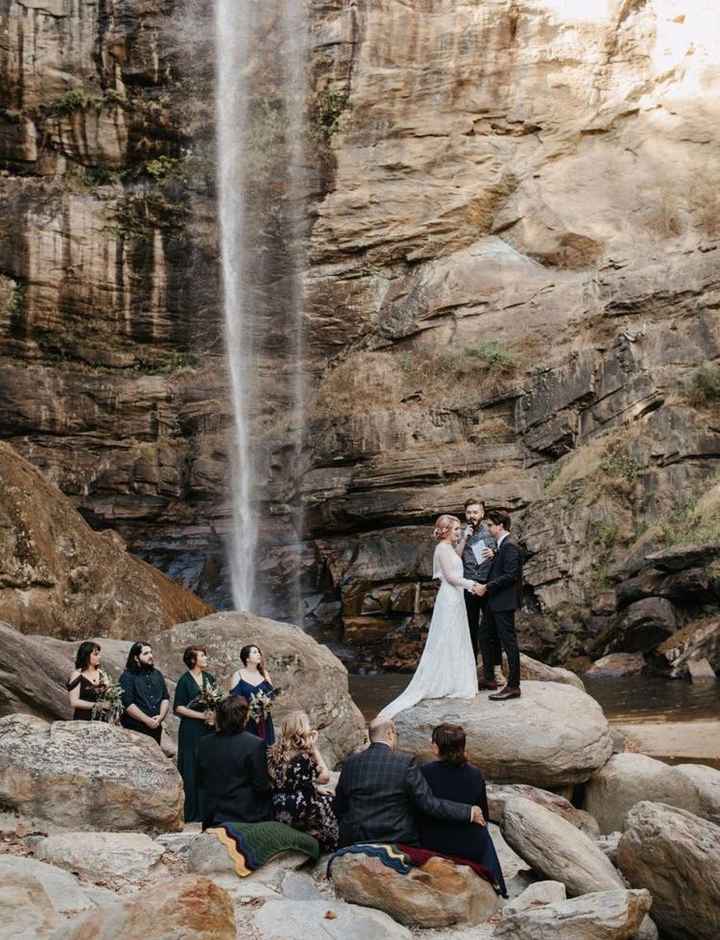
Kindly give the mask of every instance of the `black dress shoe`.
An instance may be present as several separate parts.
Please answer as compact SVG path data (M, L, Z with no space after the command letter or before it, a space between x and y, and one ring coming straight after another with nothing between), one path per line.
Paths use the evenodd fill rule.
M520 688L512 688L507 686L496 694L488 696L489 700L496 701L504 701L510 699L522 697Z
M478 679L478 686L479 690L496 690L499 688L498 683L494 680L482 679Z

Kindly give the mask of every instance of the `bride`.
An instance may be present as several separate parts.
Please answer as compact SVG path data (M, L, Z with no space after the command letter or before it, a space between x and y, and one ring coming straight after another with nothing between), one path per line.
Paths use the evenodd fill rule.
M473 699L478 693L477 668L470 638L463 592L467 590L475 593L479 585L462 576L463 564L454 547L461 540L461 525L459 519L451 515L442 515L437 520L433 535L438 542L433 559L433 578L440 578L440 588L437 595L425 647L414 675L404 692L382 709L377 718L388 720L400 712L413 706L422 700L448 697Z

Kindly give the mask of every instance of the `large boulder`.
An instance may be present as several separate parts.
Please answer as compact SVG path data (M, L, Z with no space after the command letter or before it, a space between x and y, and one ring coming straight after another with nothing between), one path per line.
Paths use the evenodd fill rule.
M520 657L521 681L535 681L556 682L573 686L581 691L585 689L582 679L577 675L568 669L550 666L521 652ZM503 662L507 666L507 657L503 656Z
M518 798L506 804L502 825L503 835L512 848L535 870L545 878L563 883L571 897L597 891L611 890L623 886L622 880L610 861L590 837L556 814L530 800Z
M643 653L651 651L669 637L675 631L677 624L676 612L672 603L667 599L658 597L647 597L632 603L619 615L616 632L606 652L616 652Z
M205 645L208 650L209 668L225 688L229 688L231 676L240 666L240 651L243 646L253 643L262 649L273 683L282 690L275 704L276 723L289 711L300 708L308 712L312 725L320 731L320 747L326 759L332 767L365 742L365 721L349 695L347 671L340 661L324 646L297 627L258 617L245 612L224 612L190 623L181 624L148 638L154 649L156 664L169 676L176 677L185 670L181 654L190 643Z
M490 817L494 822L501 823L507 803L519 797L530 800L557 814L588 835L593 836L599 834L599 828L596 820L588 813L575 807L565 797L547 790L525 784L515 784L503 785L488 783L487 788L487 793Z
M647 891L618 889L587 894L577 899L549 904L509 915L502 920L493 934L494 940L630 940L636 936L645 917L652 904L652 898Z
M34 844L33 849L36 858L73 872L89 880L106 882L142 882L157 871L159 862L165 852L164 847L144 833L92 832L68 832L49 835Z
M231 899L226 891L206 878L185 876L175 880L158 883L129 899L118 900L57 929L51 936L51 940L139 940L182 940L187 937L196 940L236 940L235 916Z
M696 788L700 806L698 815L720 825L720 770L701 764L692 764L677 764L674 769L689 779Z
M611 756L612 744L608 723L599 705L588 695L569 685L536 681L523 684L521 698L502 703L491 702L485 694L471 701L459 699L437 699L423 702L399 714L395 719L402 748L427 759L432 758L431 743L432 728L443 722L462 724L467 732L468 757L481 768L488 779L501 783L528 783L540 787L552 787L584 781Z
M720 827L681 809L664 804L644 801L635 805L628 813L625 830L618 849L618 865L632 887L648 889L653 896L653 917L663 933L676 940L716 940L720 933Z
M0 717L19 712L33 715L46 719L70 719L72 715L66 684L73 666L73 660L64 652L56 654L48 650L42 642L23 635L10 625L0 622Z
M71 829L110 831L173 831L182 828L183 788L179 773L150 737L98 722L57 722L51 725L33 716L13 715L0 719L0 804L26 815L33 815Z
M81 638L100 633L116 637L139 635L203 616L212 610L207 604L153 567L127 553L118 539L92 530L70 502L31 465L5 443L0 443L0 570L3 574L0 590L0 619L16 626L22 632Z
M634 805L642 800L661 802L680 807L694 813L700 812L700 800L695 784L685 775L673 767L645 755L636 753L615 754L605 765L593 774L586 786L585 808L597 821L603 834L623 830L627 813Z
M644 657L641 653L612 653L595 661L585 674L589 678L617 678L632 675L638 675L644 670L646 665Z
M424 865L404 875L386 867L379 859L366 855L349 853L334 860L331 871L332 880L338 895L345 901L383 911L400 923L410 926L435 928L459 924L476 924L488 920L499 907L497 895L491 886L466 866L457 866L451 861L439 858L431 859Z

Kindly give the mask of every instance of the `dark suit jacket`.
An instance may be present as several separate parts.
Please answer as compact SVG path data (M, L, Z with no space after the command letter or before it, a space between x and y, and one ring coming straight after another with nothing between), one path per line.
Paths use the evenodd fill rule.
M450 821L470 823L470 809L468 805L435 798L411 755L393 752L386 744L374 743L367 750L351 756L344 763L335 796L335 808L340 830L340 845L349 845L358 842L370 842L420 844L415 813L421 812Z
M516 610L522 606L522 557L519 547L507 536L502 542L493 561L488 578L487 587L488 607L493 611L505 611Z
M267 766L267 750L264 741L251 733L243 731L239 734L227 735L217 733L206 736L198 743L197 760L197 780L200 794L204 827L216 823L230 821L259 822L272 819L271 782Z

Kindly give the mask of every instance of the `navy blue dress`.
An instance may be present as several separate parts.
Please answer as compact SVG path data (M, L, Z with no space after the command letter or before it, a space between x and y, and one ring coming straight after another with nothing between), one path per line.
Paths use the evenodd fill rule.
M245 726L245 730L263 739L268 747L274 743L275 739L274 727L271 715L267 715L266 718L256 722L253 718L248 718ZM274 692L272 684L266 680L255 686L241 678L229 694L244 697L250 702L253 695L259 691L264 692L267 696Z
M420 844L423 848L440 852L480 863L491 873L498 893L506 897L506 887L498 858L487 826L464 823L454 823L422 815L418 819L420 834ZM479 805L488 820L488 807L485 782L481 770L468 763L457 767L441 760L422 765L421 771L433 793L436 797L470 805Z

